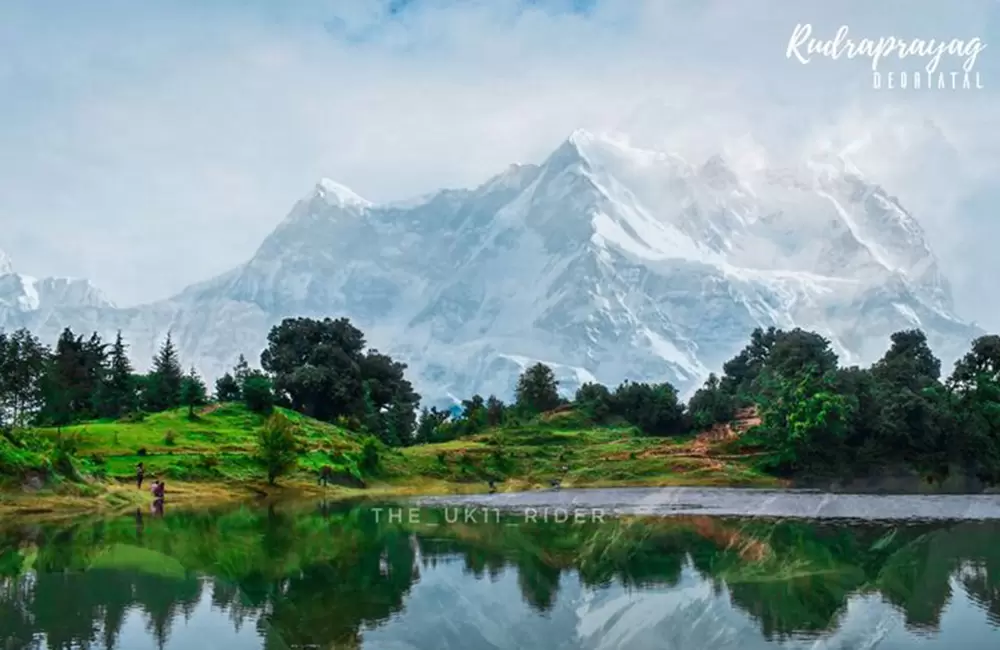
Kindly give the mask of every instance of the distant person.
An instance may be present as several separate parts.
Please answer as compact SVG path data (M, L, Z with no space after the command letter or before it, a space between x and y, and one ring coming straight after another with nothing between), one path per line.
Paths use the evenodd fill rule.
M489 489L489 493L491 494L496 493L497 489L494 480L490 480L488 483Z
M331 480L332 476L332 470L330 466L324 466L320 471L319 477L318 484L324 487L327 487Z
M144 478L145 472L144 464L141 462L139 462L136 467L136 474L137 488L141 489Z
M151 489L154 500L152 505L152 509L154 516L162 516L163 510L165 491L165 483L159 480L155 480Z

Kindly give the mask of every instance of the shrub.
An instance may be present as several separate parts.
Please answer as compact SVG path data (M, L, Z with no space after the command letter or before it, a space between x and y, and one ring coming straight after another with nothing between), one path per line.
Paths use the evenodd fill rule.
M146 418L146 413L142 411L137 411L124 414L120 419L119 417L119 422L126 423L136 423L143 422Z
M377 473L380 467L380 458L378 444L374 438L369 437L364 442L362 446L361 461L361 469L367 474L373 474Z
M275 397L270 379L261 373L250 374L245 381L242 388L244 402L249 410L256 413L269 414L273 409L275 402Z
M81 439L79 434L63 434L61 433L56 436L53 447L54 451L53 464L57 471L69 477L76 477L77 473L72 461L78 450L80 445Z
M510 469L511 461L510 457L503 448L498 446L491 451L491 459L495 468L504 473Z
M268 418L258 435L257 451L255 459L265 470L269 484L274 485L278 477L288 473L296 466L298 444L293 423L286 417L278 412ZM246 392L246 384L243 391Z
M163 441L166 446L174 446L176 443L176 435L173 430L169 430L165 433Z
M136 454L137 456L144 457L147 455L147 451L145 447L141 447L137 449Z

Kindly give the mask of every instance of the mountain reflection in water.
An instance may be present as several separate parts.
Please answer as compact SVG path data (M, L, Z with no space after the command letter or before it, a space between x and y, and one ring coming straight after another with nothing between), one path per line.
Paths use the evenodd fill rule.
M421 509L417 524L376 518L373 505L319 505L211 512L167 512L161 519L142 515L57 527L6 524L0 535L0 649L91 648L138 650L145 648L310 648L615 650L742 648L1000 648L1000 521L854 523L696 516L614 519L578 523L510 522L447 523L443 509Z

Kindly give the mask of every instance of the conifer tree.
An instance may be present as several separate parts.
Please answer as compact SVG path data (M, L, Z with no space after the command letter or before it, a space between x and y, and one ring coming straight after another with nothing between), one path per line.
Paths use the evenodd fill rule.
M138 409L137 386L134 376L134 370L128 356L127 347L122 337L121 331L118 331L108 359L104 380L98 398L98 411L101 416L117 418Z
M178 407L181 403L181 389L184 376L176 348L172 340L172 336L169 332L167 337L153 361L153 366L146 383L145 397L146 407L151 412L162 411Z
M85 404L81 410L76 415L76 419L92 419L100 415L99 406L105 383L108 377L108 356L107 345L98 333L94 332L86 342L81 341L85 380L85 385L83 397Z
M242 394L240 383L234 377L231 373L227 372L216 380L215 389L215 399L219 402L235 402L241 400Z
M43 388L45 371L48 363L49 349L26 329L21 329L0 339L3 349L0 355L0 424L9 423L14 426L25 426L43 405Z
M251 375L252 371L244 355L240 354L232 374L240 389L242 390L244 384Z
M198 374L195 368L191 367L189 373L183 377L181 384L180 397L182 404L188 407L188 417L193 420L195 407L204 405L207 401L207 392L205 384Z
M82 339L78 338L70 328L65 328L60 336L53 353L49 359L45 371L42 389L43 405L40 417L43 421L59 426L72 422L80 415L90 396L87 391L86 362L84 356Z

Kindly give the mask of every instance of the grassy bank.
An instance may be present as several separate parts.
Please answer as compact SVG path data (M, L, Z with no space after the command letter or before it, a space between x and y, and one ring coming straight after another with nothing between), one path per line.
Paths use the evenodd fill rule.
M557 414L517 427L501 428L451 442L395 449L379 445L377 467L367 467L363 457L363 439L356 433L288 411L278 411L294 423L299 446L296 468L275 486L268 485L263 470L254 460L257 436L266 419L235 403L205 407L191 419L185 409L150 415L138 421L98 421L57 429L38 429L27 433L28 442L18 447L6 441L3 488L0 492L0 515L64 514L128 508L150 501L149 493L134 486L135 464L144 462L148 482L158 477L167 481L170 505L195 505L252 499L320 496L377 496L485 491L488 480L494 480L501 492L545 488L557 479L563 487L702 485L769 486L777 482L753 469L747 457L727 455L723 448L694 439L643 437L630 427L593 428L571 411ZM341 485L319 488L316 476L328 465Z

